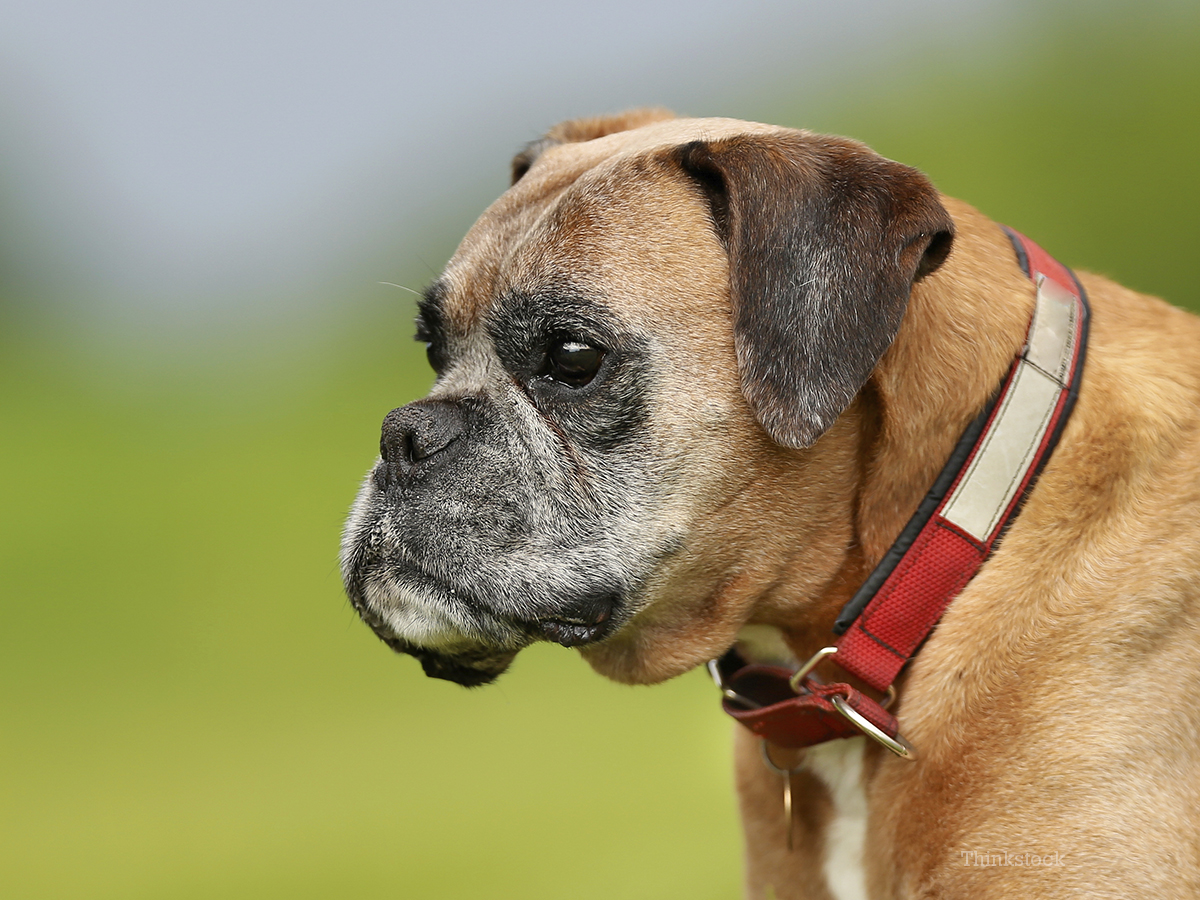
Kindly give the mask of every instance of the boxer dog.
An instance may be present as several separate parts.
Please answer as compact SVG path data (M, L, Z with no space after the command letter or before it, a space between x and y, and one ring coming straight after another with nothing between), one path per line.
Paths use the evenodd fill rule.
M341 558L347 594L364 621L394 650L417 657L427 674L472 686L493 681L525 645L544 640L575 647L599 673L625 683L661 682L738 648L750 662L807 660L825 644L839 611L880 564L1022 352L1040 293L1003 228L964 203L939 194L922 174L846 139L740 121L675 119L657 110L563 123L515 158L512 187L483 214L419 304L418 335L438 376L429 396L386 415L379 452L346 525ZM862 735L789 749L737 727L736 766L751 898L938 898L1190 897L1200 892L1200 323L1188 314L1087 273L1078 279L1091 305L1090 335L1073 413L995 550L953 600L896 681L893 713L916 759L903 759ZM816 668L884 703L878 691L838 669L834 658Z

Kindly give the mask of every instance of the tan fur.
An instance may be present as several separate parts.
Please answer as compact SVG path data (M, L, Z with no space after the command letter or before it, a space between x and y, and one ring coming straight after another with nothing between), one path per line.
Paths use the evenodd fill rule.
M1200 756L1196 697L1200 697L1200 321L1163 303L1085 274L1093 315L1089 357L1076 410L1040 481L998 551L958 599L902 678L897 710L903 734L921 753L913 764L868 747L864 785L870 804L866 867L874 898L1183 897L1200 894ZM788 451L767 439L741 394L733 349L727 261L699 193L662 163L662 151L685 141L776 130L728 120L661 120L655 115L561 125L521 180L478 221L447 270L452 328L474 329L493 298L535 270L598 286L620 317L653 337L661 367L652 438L687 489L670 512L687 526L688 542L656 575L649 606L613 638L582 650L597 671L623 682L652 682L674 676L725 650L746 623L780 626L799 659L827 641L835 614L902 529L964 428L999 382L1024 338L1035 294L1000 227L961 201L942 198L958 232L948 261L914 288L899 334L856 401L811 449ZM830 797L813 775L796 775L799 850L784 849L779 777L765 769L754 739L738 736L737 766L752 897L827 898L820 867ZM1059 852L1064 866L982 868L964 864L963 851L1021 852Z
M589 141L615 133L629 131L658 122L675 118L674 114L667 110L659 108L639 108L612 115L580 118L559 123L547 132L546 139L556 143L575 143Z

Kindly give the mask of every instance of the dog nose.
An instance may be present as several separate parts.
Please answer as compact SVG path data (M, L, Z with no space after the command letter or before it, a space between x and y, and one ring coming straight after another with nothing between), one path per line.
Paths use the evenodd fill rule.
M384 463L383 472L388 482L407 474L419 465L432 465L446 459L446 452L466 431L466 421L462 410L457 404L441 401L419 401L390 411L385 418L381 430L380 453Z

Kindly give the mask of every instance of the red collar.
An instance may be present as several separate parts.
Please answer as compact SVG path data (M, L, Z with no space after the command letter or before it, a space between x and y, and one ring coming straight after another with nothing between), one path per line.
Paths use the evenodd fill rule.
M779 747L798 748L865 733L904 758L915 758L915 750L899 735L898 721L883 706L849 685L822 683L810 673L819 661L828 657L876 690L894 696L893 680L934 628L948 606L982 566L1016 516L1057 442L1076 400L1085 356L1089 313L1085 292L1072 272L1023 235L1006 228L1025 274L1037 285L1037 299L1026 341L994 398L965 431L935 483L894 544L838 618L832 631L839 637L796 672L777 666L745 663L734 650L708 665L723 693L723 709L757 735Z

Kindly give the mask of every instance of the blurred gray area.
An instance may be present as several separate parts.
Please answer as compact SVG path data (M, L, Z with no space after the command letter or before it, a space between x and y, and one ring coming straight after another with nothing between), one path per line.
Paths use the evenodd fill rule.
M158 2L135 0L5 0L0 12L0 303L70 318L98 331L136 320L140 329L195 330L321 310L376 289L381 280L427 281L477 213L506 186L508 155L560 119L643 105L664 105L689 114L766 117L783 89L794 108L833 95L846 80L863 81L935 46L968 45L976 52L1008 37L1015 3L1002 0L882 2L654 2L623 0L592 4L543 2L417 4L358 0Z

